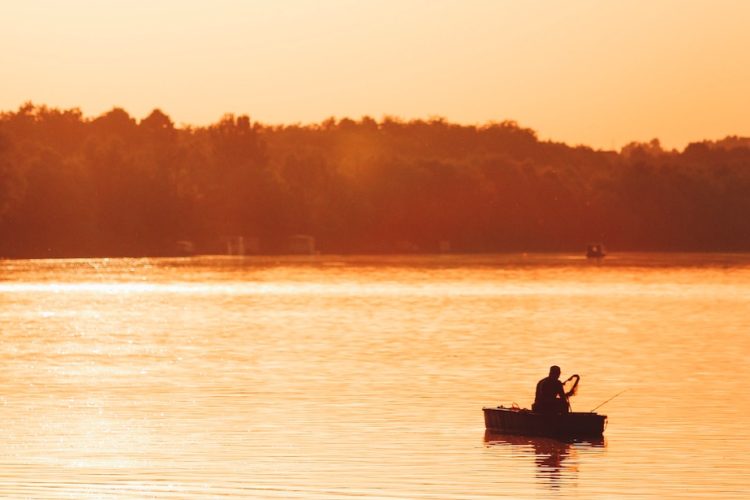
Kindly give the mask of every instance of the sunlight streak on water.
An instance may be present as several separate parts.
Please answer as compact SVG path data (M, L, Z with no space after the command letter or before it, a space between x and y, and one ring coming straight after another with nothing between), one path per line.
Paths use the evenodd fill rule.
M724 286L707 284L699 289L685 289L678 283L644 284L588 283L544 283L506 281L495 283L472 282L464 283L435 281L428 284L411 285L395 283L381 284L345 283L301 283L297 282L261 283L227 282L220 284L182 283L121 283L117 282L41 283L0 283L0 293L41 293L144 294L170 294L226 296L279 295L293 296L306 295L348 297L353 295L372 296L406 296L433 297L437 295L448 298L459 297L532 296L600 296L604 293L614 292L626 296L695 297L718 296L726 290ZM742 297L750 299L750 291L741 290Z

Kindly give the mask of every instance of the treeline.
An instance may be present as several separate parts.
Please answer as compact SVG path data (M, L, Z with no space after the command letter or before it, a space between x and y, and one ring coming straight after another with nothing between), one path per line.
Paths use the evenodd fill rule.
M178 127L159 109L139 121L118 107L96 118L85 118L78 109L63 110L27 104L16 111L0 113L0 257L167 255L179 252L178 241L192 241L198 253L224 251L226 237L241 236L258 240L262 253L284 252L290 234L313 235L321 253L435 252L441 249L459 252L536 251L582 251L588 241L601 241L616 250L750 250L750 139L736 138L691 144L682 151L664 151L657 142L629 145L617 152L539 140L534 132L509 121L469 127L438 119L407 121L396 119L329 120L315 125L266 126L243 116L228 115L208 127Z

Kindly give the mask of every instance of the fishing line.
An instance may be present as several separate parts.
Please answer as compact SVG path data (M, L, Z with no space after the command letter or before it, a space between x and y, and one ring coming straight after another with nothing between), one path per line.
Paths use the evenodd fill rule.
M609 402L628 390L630 389L628 388L616 394L599 405L590 411L592 413L599 408L605 404Z

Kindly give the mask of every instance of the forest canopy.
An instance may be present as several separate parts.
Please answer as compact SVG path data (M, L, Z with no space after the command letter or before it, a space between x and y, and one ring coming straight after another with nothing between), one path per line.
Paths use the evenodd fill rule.
M178 126L158 108L139 121L120 107L90 119L76 109L57 109L25 103L16 111L0 113L0 257L43 257L172 255L181 251L176 242L192 242L197 253L224 252L226 239L241 235L259 242L256 252L283 253L290 235L312 235L320 252L336 253L463 252L546 251L582 251L587 242L599 241L616 250L750 251L750 139L738 137L692 143L682 151L662 149L658 141L629 144L618 152L540 140L534 131L509 121L479 125L459 125L439 119L405 121L397 118L329 119L319 124L264 125L244 116L227 115L208 127Z

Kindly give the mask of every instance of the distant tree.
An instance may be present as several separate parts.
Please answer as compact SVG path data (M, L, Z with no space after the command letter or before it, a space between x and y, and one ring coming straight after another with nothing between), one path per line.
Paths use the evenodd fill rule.
M100 137L109 136L116 136L122 139L130 141L134 138L136 130L136 120L129 115L124 109L115 107L110 111L96 118L91 123L92 132Z
M170 118L159 109L154 109L148 116L140 121L139 127L144 130L151 133L168 132L174 132L174 124Z

